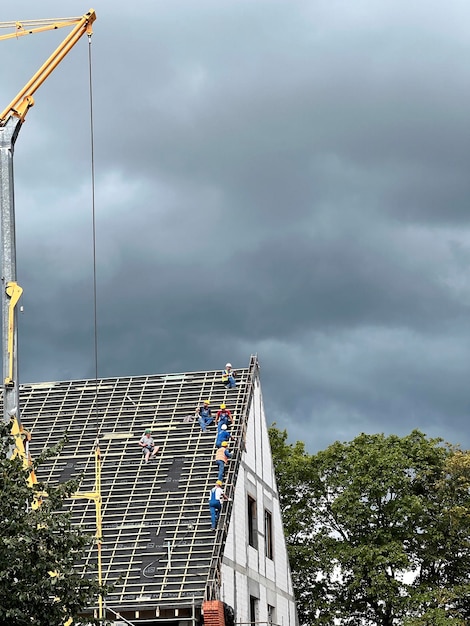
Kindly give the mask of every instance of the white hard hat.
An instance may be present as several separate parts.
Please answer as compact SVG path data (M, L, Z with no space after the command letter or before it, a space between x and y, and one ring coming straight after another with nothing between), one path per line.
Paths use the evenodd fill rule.
M226 366L226 368L231 368L232 367L231 363L227 363Z
M226 424L222 424L221 427L222 430L226 430L227 429L227 425Z

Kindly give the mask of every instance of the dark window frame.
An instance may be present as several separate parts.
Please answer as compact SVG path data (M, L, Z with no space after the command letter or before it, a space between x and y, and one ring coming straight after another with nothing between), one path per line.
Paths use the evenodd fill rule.
M264 514L265 538L265 555L269 560L274 560L274 550L273 529L273 525L272 512L265 508Z
M247 498L248 520L248 541L249 545L258 550L258 543L257 520L257 505L256 501L252 496L248 495Z
M250 595L249 599L250 607L249 605L250 613L250 625L255 626L257 621L257 620L258 598L255 597Z

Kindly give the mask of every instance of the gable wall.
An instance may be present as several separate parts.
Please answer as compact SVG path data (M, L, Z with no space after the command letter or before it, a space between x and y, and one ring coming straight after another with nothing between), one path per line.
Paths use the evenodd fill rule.
M268 623L267 604L275 608L274 618L273 622L285 626L296 626L295 605L275 479L259 379L257 377L249 413L246 441L246 450L243 454L235 490L234 503L224 554L222 569L221 599L235 609L236 622L250 622L250 595L258 599L256 621ZM257 548L249 546L248 523L248 494L256 501L256 534ZM265 535L265 509L272 514L273 548L273 560L265 556L266 539Z

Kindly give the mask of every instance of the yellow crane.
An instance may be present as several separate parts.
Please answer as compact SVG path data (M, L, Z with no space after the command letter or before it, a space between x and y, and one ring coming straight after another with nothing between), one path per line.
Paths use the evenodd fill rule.
M23 121L29 108L34 105L33 95L83 35L87 34L91 36L92 32L92 25L96 18L95 10L91 9L84 16L76 18L65 18L61 20L38 20L31 22L7 22L0 23L0 28L15 27L15 32L0 36L0 40L14 38L48 30L53 30L74 24L76 25L69 34L4 110L0 115L0 126L5 126L9 118L13 116Z
M29 479L30 487L37 482L29 451L30 434L23 427L21 422L18 381L17 330L17 305L23 291L17 282L13 163L14 146L22 125L29 110L34 104L34 94L84 34L92 36L92 25L96 18L95 10L91 9L81 17L15 22L0 22L0 29L7 28L14 29L12 33L0 35L0 40L22 37L30 34L72 26L72 30L9 104L0 114L0 199L2 279L3 285L1 302L2 306L3 386L3 416L6 423L11 425L11 432L15 440L15 449L12 455L19 455L23 460L24 467L30 470ZM98 549L98 582L102 585L101 562L101 533L100 449L97 441L95 447L95 489L91 492L77 493L72 497L93 499L95 503L97 524L96 537ZM103 620L103 600L99 595L99 618ZM40 507L40 498L33 506Z
M0 40L74 25L73 29L10 103L0 114L0 203L2 271L2 324L3 368L3 404L4 422L12 424L12 433L16 442L15 454L19 454L23 459L25 467L31 467L30 483L35 483L35 478L29 454L29 445L30 435L22 428L18 392L17 323L17 305L23 290L17 283L14 196L13 161L14 148L17 137L28 111L34 104L34 94L41 85L84 34L92 35L92 25L96 18L95 10L91 9L81 17L52 20L38 20L30 22L0 22L0 28L13 28L14 32L0 36Z

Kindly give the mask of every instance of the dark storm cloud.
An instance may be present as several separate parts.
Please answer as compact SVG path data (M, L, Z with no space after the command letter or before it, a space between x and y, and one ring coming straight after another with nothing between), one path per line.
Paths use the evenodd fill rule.
M406 433L415 428L469 446L467 375L470 360L468 323L470 242L468 227L469 168L468 101L469 10L466 3L352 2L201 1L137 2L130 11L122 2L102 1L95 7L98 15L92 40L96 182L97 290L99 376L113 376L222 367L227 360L245 367L251 353L258 353L268 417L314 451L337 439L351 439L361 431ZM25 312L20 321L21 376L24 381L94 376L88 46L84 39L41 88L18 139L15 156L19 280L23 287ZM53 32L13 43L12 63L2 67L2 84L14 93L62 36ZM61 15L63 4L50 0L36 7L25 1L9 7L4 20ZM66 12L79 15L88 8L73 1Z

